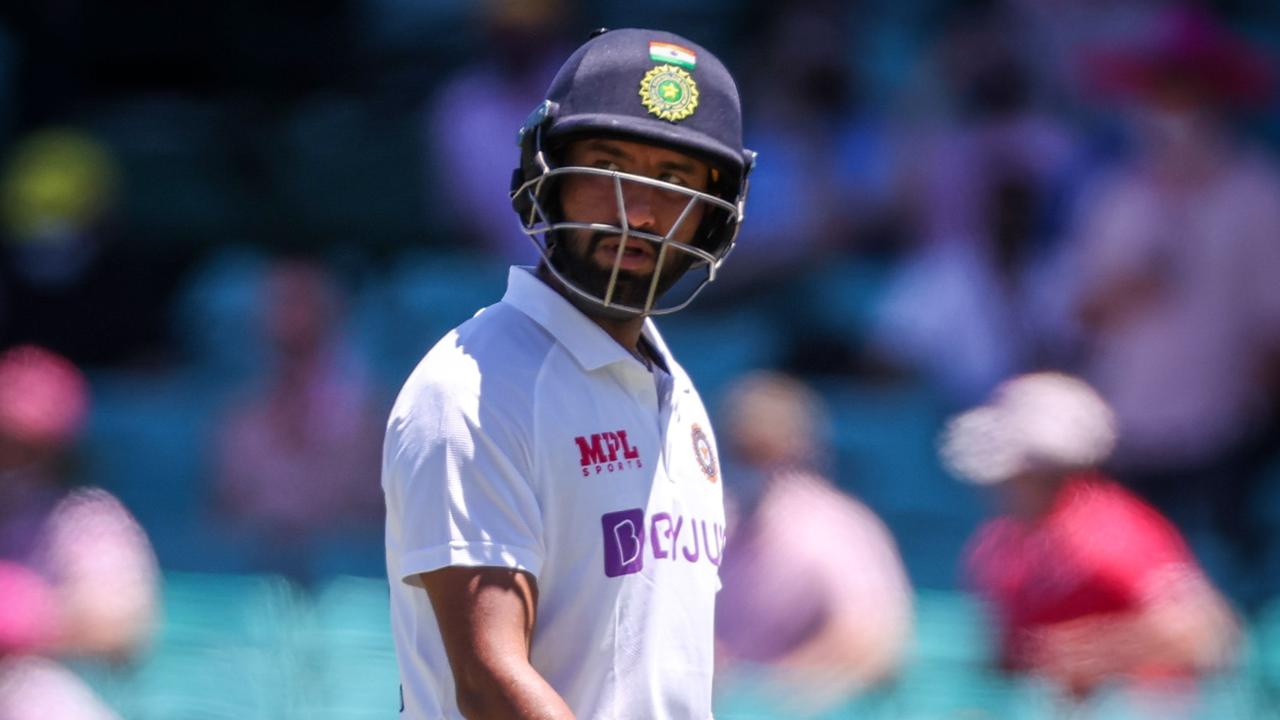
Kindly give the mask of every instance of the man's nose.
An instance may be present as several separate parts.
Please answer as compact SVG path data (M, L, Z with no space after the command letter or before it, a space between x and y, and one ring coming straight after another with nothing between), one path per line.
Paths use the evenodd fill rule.
M656 226L657 221L655 209L655 189L647 185L636 183L629 183L630 187L624 187L624 201L627 224L630 228L644 230L653 230Z

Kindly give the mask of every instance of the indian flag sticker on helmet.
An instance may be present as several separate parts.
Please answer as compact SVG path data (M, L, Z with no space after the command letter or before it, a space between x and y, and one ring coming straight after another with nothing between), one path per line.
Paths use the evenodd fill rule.
M655 41L650 41L649 46L649 51L652 62L675 65L692 71L696 65L696 53L690 49L670 43Z
M673 121L683 120L693 114L698 104L698 88L692 76L682 68L664 64L652 68L642 79L639 93L643 103L650 113L662 119Z

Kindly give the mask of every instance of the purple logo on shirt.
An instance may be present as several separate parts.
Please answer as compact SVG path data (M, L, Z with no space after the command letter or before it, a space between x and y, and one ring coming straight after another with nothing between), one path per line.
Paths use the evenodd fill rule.
M602 516L605 570L608 577L637 573L643 569L646 541L648 537L649 551L654 561L683 562L692 564L707 563L714 566L720 566L724 545L724 528L721 524L663 512L654 513L647 526L643 509L638 508L608 513Z
M643 555L645 531L644 514L643 509L637 508L604 514L602 518L605 572L608 577L613 577L640 572L643 568Z

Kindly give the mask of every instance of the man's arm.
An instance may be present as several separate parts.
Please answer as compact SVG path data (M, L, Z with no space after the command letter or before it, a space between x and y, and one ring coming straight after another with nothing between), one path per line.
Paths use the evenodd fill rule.
M1043 631L1039 638L1037 662L1042 672L1072 687L1088 688L1111 676L1133 673L1151 665L1184 669L1198 674L1213 671L1230 663L1236 653L1240 629L1227 602L1200 572L1190 571L1155 578L1141 608L1130 614L1097 618L1083 618L1054 625Z
M572 720L573 714L565 702L529 662L531 638L536 619L537 588L535 580L525 572L495 567L447 567L418 576L431 600L454 677L459 708L467 718L489 718L543 720Z

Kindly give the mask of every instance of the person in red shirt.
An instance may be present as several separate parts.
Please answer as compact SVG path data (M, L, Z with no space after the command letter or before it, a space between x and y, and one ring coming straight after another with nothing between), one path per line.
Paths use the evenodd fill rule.
M1189 679L1226 664L1233 655L1239 632L1232 611L1202 571L1179 532L1162 515L1096 469L1116 444L1115 418L1101 397L1082 380L1055 373L1038 373L1016 377L997 388L988 403L952 419L945 429L940 453L952 472L967 481L996 487L1007 511L981 527L968 544L965 561L968 580L992 607L1001 634L1000 659L1004 669L1045 676L1079 699L1112 680Z

